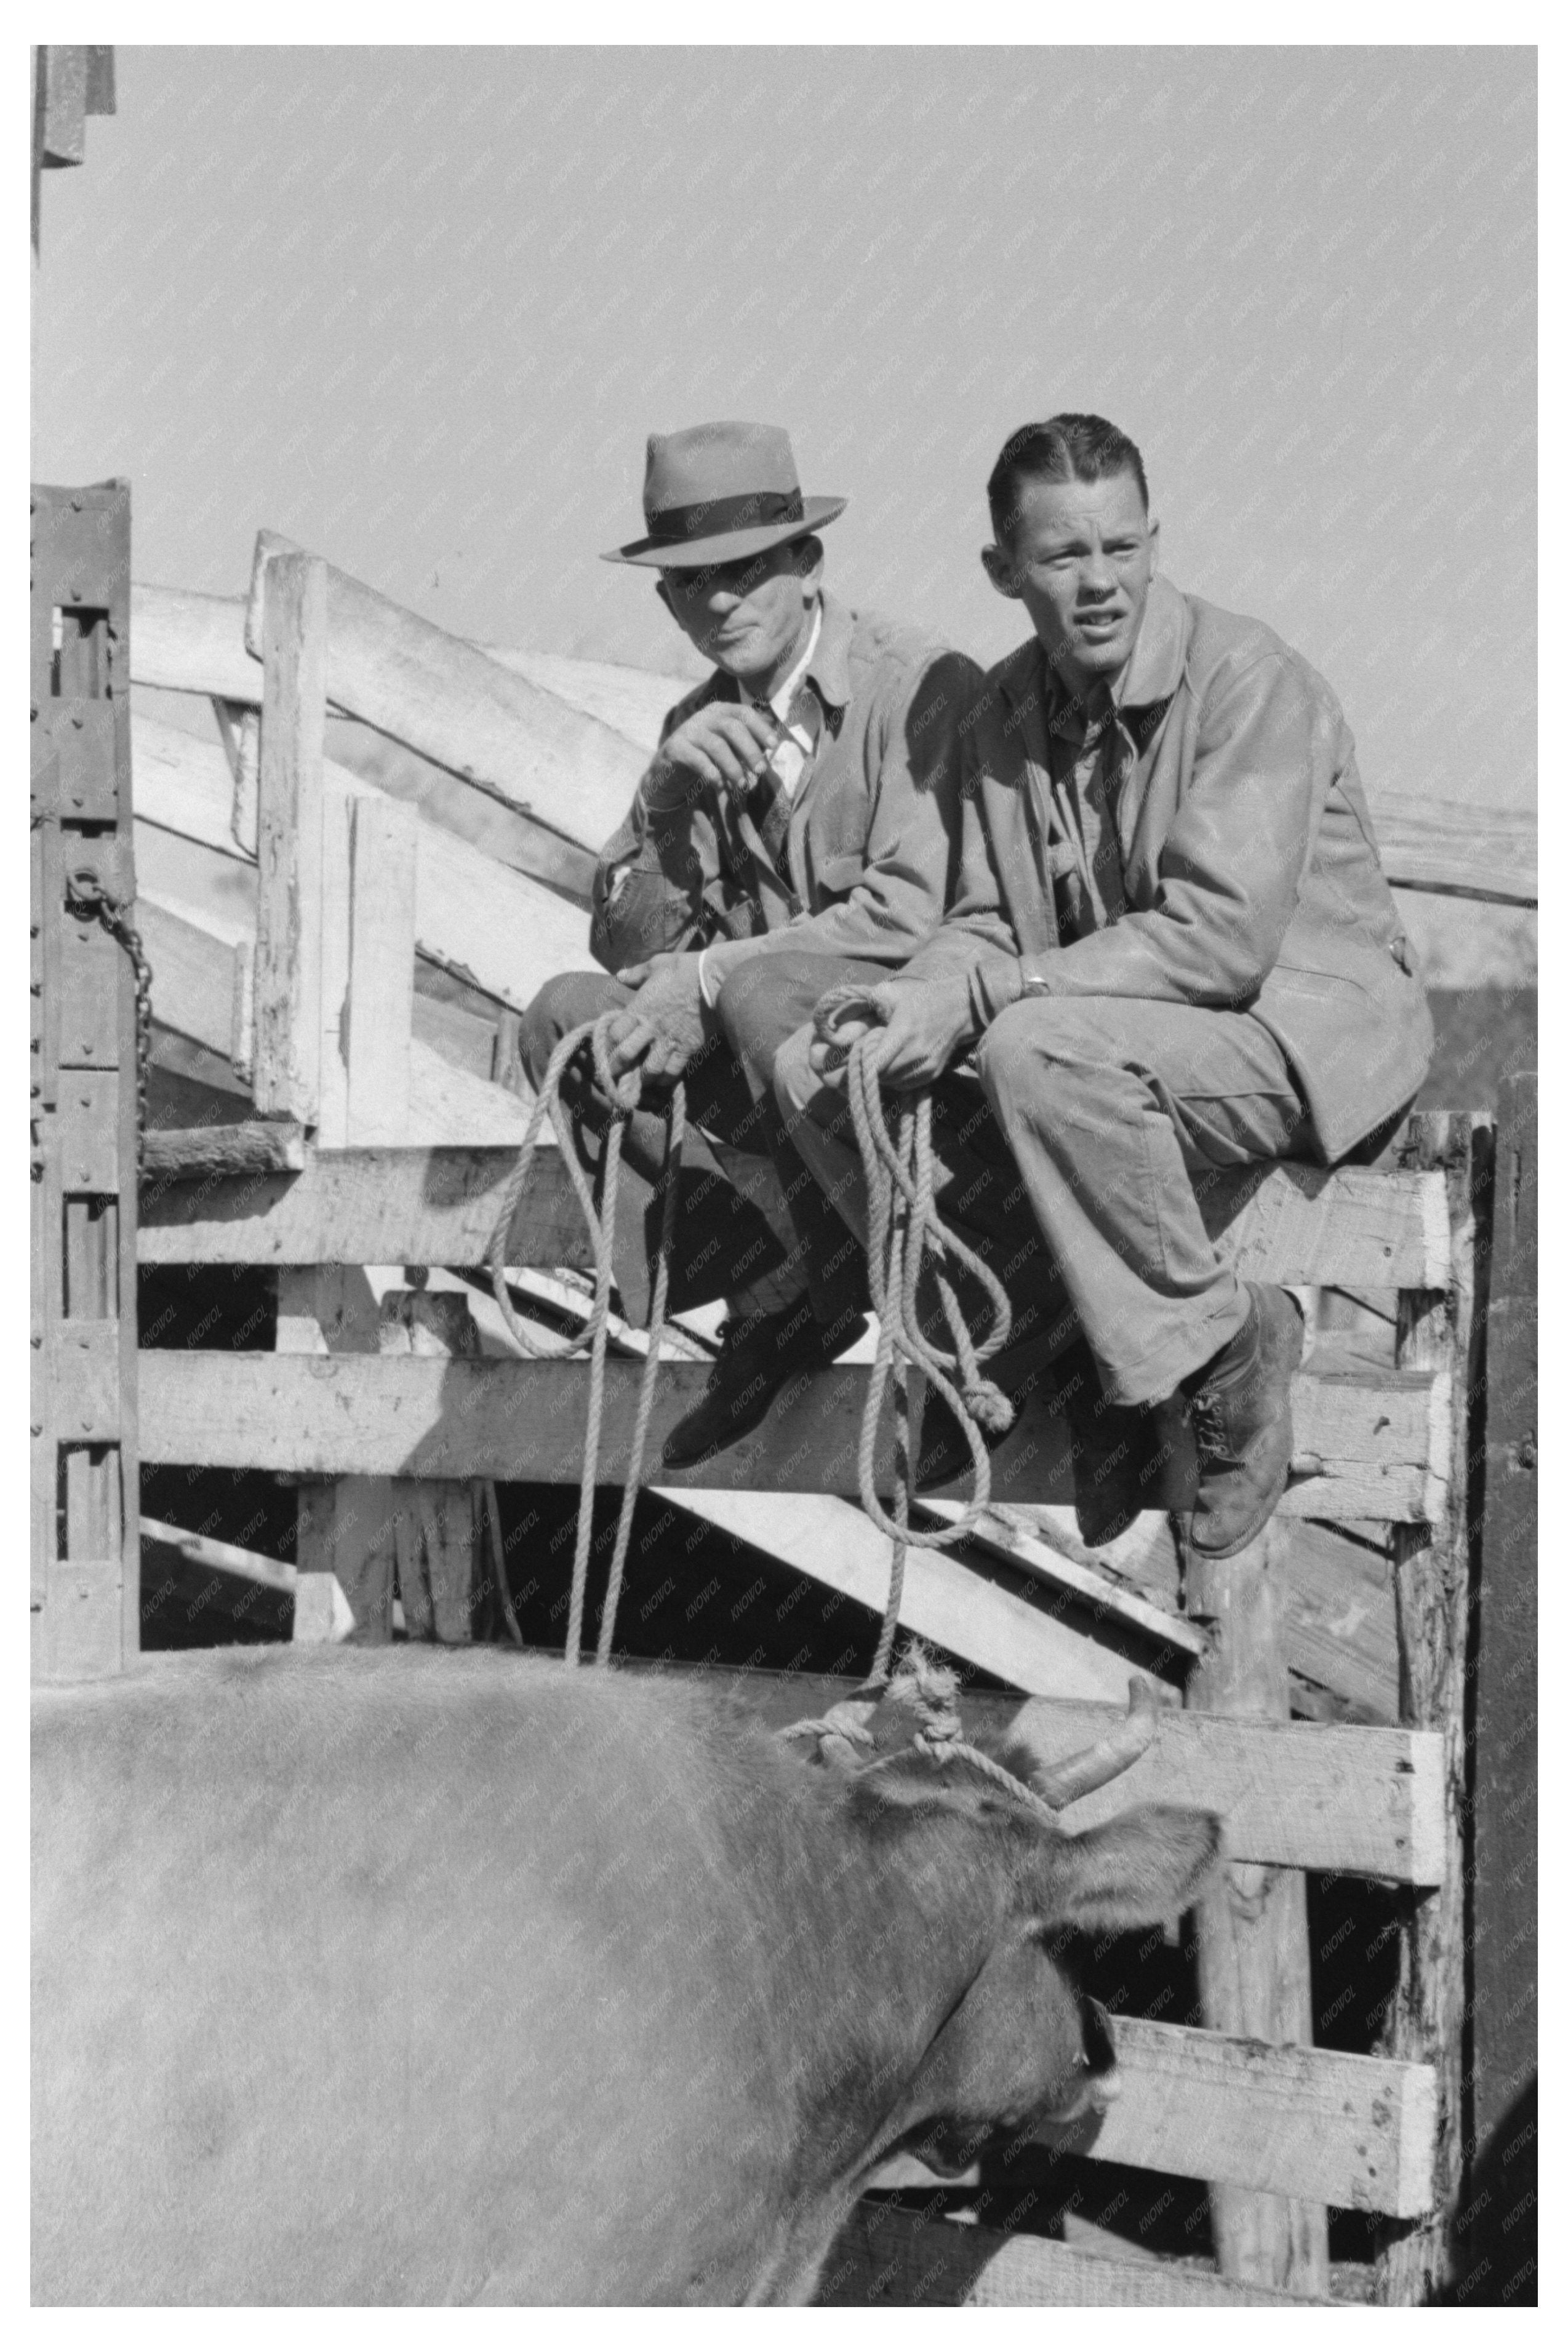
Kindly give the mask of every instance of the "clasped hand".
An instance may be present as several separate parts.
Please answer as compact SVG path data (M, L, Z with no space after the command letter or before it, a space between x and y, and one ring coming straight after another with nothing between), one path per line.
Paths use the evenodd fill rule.
M898 976L864 991L865 1002L874 1009L883 1027L883 1046L877 1075L883 1085L909 1091L927 1087L944 1072L975 1034L966 974ZM850 1020L837 1025L833 1045L818 1040L810 1048L811 1066L827 1086L843 1087L843 1067L837 1055L878 1023Z
M698 971L700 958L697 952L660 953L642 963L626 968L616 977L637 992L633 1003L617 1013L607 1034L610 1065L617 1076L638 1065L645 1076L669 1079L679 1076L707 1038L709 1016L702 1000Z

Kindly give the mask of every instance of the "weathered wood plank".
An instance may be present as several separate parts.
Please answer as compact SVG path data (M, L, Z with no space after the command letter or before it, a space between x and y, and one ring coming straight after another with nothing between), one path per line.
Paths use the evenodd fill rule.
M1188 2027L1117 2017L1111 2022L1122 2093L1101 2117L1037 2131L1040 2143L1158 2170L1405 2219L1430 2210L1436 2126L1435 2077L1431 2066L1332 2051L1270 2045Z
M1002 2231L863 2200L829 2252L815 2301L824 2306L1025 2307L1049 2308L1312 2307L1309 2300L1224 2280L1215 2272L1186 2264L1086 2253L1050 2239Z
M1475 2137L1501 2188L1498 2210L1476 2219L1471 2240L1499 2250L1524 2232L1506 2218L1535 2179L1536 2152L1519 2122L1519 2109L1538 2064L1538 1357L1537 1294L1538 1147L1535 1074L1505 1080L1500 1096L1493 1197L1490 1294L1486 1327L1486 1476L1476 1670L1473 1976L1475 2001L1473 2113Z
M1445 1867L1441 1742L1436 1734L1398 1728L1275 1724L1163 1708L1157 1713L1153 1740L1142 1758L1105 1789L1078 1801L1063 1817L1070 1831L1091 1827L1142 1801L1188 1804L1223 1815L1228 1853L1241 1860L1421 1885L1435 1883ZM966 1732L996 1735L1016 1732L1053 1764L1100 1738L1125 1714L1126 1666L1117 1703L967 1692L960 1701ZM825 1712L856 1687L847 1680L745 1669L671 1667L667 1671L700 1675L774 1729ZM674 1496L700 1508L707 1498Z
M546 980L562 971L590 968L587 915L526 875L517 872L420 815L415 927L420 953L521 1012ZM138 824L200 845L239 865L248 861L231 827L233 788L221 748L151 719L138 721L133 739L134 793ZM329 759L323 762L323 788L405 807L347 768Z
M1079 1697L1124 1698L1128 1676L1123 1660L1009 1591L942 1553L913 1544L907 1554L900 1626L1025 1690ZM660 1486L652 1491L879 1614L887 1601L890 1548L859 1508L828 1495L732 1494L718 1490L682 1491Z
M1423 2306L1445 2290L1453 2274L1454 2228L1464 2173L1464 2080L1468 1954L1466 1889L1470 1761L1465 1718L1471 1559L1468 1520L1469 1400L1477 1386L1484 1328L1476 1316L1476 1198L1491 1157L1491 1123L1466 1113L1420 1115L1410 1122L1403 1148L1407 1160L1445 1176L1455 1242L1452 1282L1447 1291L1401 1294L1395 1360L1431 1371L1448 1401L1450 1452L1458 1469L1446 1509L1428 1511L1394 1534L1394 1583L1400 1650L1402 1719L1440 1732L1446 1745L1447 1862L1443 1887L1406 1913L1400 1941L1399 1975L1384 2029L1385 2047L1396 2057L1430 2061L1435 2071L1437 2121L1435 2212L1415 2229L1385 2237L1377 2258L1377 2299L1385 2305Z
M311 1169L294 1192L275 1202L268 1213L290 1232L287 1249L273 1246L267 1234L247 1228L258 1211L250 1203L237 1223L216 1195L207 1195L207 1215L198 1223L186 1218L181 1255L223 1262L246 1262L239 1251L259 1248L260 1261L335 1255L367 1264L399 1257L419 1263L471 1263L487 1199L498 1200L512 1163L498 1155L489 1173L464 1150L447 1174L421 1159L416 1168L404 1165L409 1155L388 1150L372 1169L357 1161ZM1299 1201L1303 1171L1280 1167L1270 1171L1231 1228L1256 1279L1306 1281L1306 1252L1334 1247L1345 1261L1365 1255L1358 1223L1365 1200L1363 1171L1342 1171L1325 1178L1311 1203L1318 1231L1307 1244L1293 1207L1281 1215L1272 1205L1278 1192ZM1436 1262L1428 1222L1431 1179L1387 1173L1378 1176L1373 1247L1392 1249L1389 1280L1414 1283ZM535 1165L534 1200L541 1226L536 1239L529 1231L526 1209L514 1228L516 1263L586 1265L581 1234L574 1244L563 1231L560 1211L572 1196L552 1149L543 1149ZM390 1252L380 1244L390 1215L384 1202L400 1202L408 1223L405 1246ZM376 1246L361 1248L353 1223L356 1206ZM464 1212L468 1189L478 1185L475 1215ZM310 1246L310 1222L319 1220L321 1249ZM1255 1231L1272 1236L1253 1244L1247 1236ZM172 1225L172 1208L159 1221Z
M1449 1276L1449 1235L1446 1200L1439 1181L1352 1166L1331 1171L1299 1163L1260 1164L1241 1171L1208 1171L1195 1184L1205 1225L1244 1277L1258 1281L1377 1287L1443 1287Z
M258 898L254 984L255 1026L254 1098L260 1110L289 1113L312 1124L317 1115L321 1081L322 902L322 770L325 705L327 596L325 569L316 558L289 554L269 569L265 621L258 610L257 651L264 651L266 712L258 780Z
M407 1134L410 1108L410 1057L414 998L416 871L419 851L417 822L411 812L379 796L363 795L353 804L346 1068L347 1141L363 1145L395 1143Z
M1095 1614L1137 1629L1188 1656L1202 1653L1203 1636L1180 1617L1156 1607L1095 1569L1089 1554L1081 1561L1068 1557L1037 1536L1033 1536L996 1512L986 1511L966 1541L1078 1596ZM960 1515L960 1504L938 1502L924 1507L937 1518L949 1524Z
M215 596L138 583L132 587L132 677L133 684L210 696L231 705L259 706L262 689L261 666L245 645L246 598ZM636 667L476 642L476 650L626 738L647 756L656 747L663 716L692 687L692 678Z
M135 903L135 918L152 971L153 1015L161 1024L209 1048L227 1061L231 1050L237 941L225 940L151 895L143 887Z
M513 1145L473 1145L309 1153L305 1169L295 1181L161 1182L144 1190L141 1246L142 1263L481 1265L517 1154ZM554 1147L542 1147L534 1161L530 1194L514 1223L513 1262L550 1266L584 1264L581 1215Z
M141 1537L176 1550L199 1567L247 1579L279 1591L292 1591L300 1580L298 1569L289 1563L277 1561L247 1549L187 1530L142 1513L139 1522Z
M1237 1860L1300 1869L1385 1877L1417 1885L1437 1885L1446 1867L1440 1745L1436 1735L1394 1727L1272 1724L1226 1715L1184 1713L1161 1713L1152 1744L1143 1758L1112 1785L1079 1801L1066 1818L1075 1830L1110 1819L1124 1805L1142 1801L1180 1801L1216 1811L1226 1820L1227 1850ZM1020 1717L1018 1727L1054 1761L1096 1735L1085 1715L1077 1722L1055 1709Z
M148 1370L149 1459L334 1474L383 1469L402 1475L574 1479L587 1420L587 1363L396 1364L359 1361L288 1366L271 1356L153 1356ZM1379 1496L1383 1517L1410 1518L1424 1508L1431 1388L1424 1377L1390 1375L1387 1383L1317 1381L1309 1372L1297 1381L1297 1430L1328 1467L1289 1490L1281 1509L1361 1516L1368 1494ZM856 1496L859 1423L868 1371L843 1365L801 1384L755 1435L695 1472L657 1473L663 1485ZM994 1459L994 1486L1024 1500L1062 1502L1071 1499L1070 1443L1065 1427L1031 1399ZM607 1366L600 1475L610 1484L625 1473L640 1371L621 1360ZM672 1364L661 1374L647 1457L656 1464L664 1435L705 1384L703 1366ZM1158 1507L1181 1509L1190 1498L1191 1466L1173 1457L1159 1472ZM879 1475L891 1484L890 1415L885 1418Z
M1311 1969L1304 1874L1232 1856L1197 1907L1197 1965L1204 2021L1208 2028L1265 2044L1310 2045L1312 2036ZM1185 1706L1200 1719L1213 1714L1286 1723L1289 1714L1289 1677L1279 1621L1289 1580L1291 1531L1276 1517L1257 1538L1227 1559L1207 1559L1189 1548L1184 1554L1186 1611L1209 1638L1185 1687ZM1328 2288L1328 2225L1325 2206L1313 2199L1279 2193L1268 2175L1258 2187L1239 2187L1221 2174L1209 2182L1209 2206L1216 2254L1224 2275L1271 2288L1321 2297Z
M233 1065L235 998L246 981L246 942L228 939L144 892L137 900L137 916L151 965L155 1021L167 1046L185 1038L220 1058L223 1066L192 1074L239 1093ZM409 1058L411 1108L394 1157L424 1165L424 1154L452 1151L458 1183L478 1158L510 1168L525 1129L528 1106L510 1091L452 1066L424 1036L426 1000L416 996ZM198 1233L207 1222L201 1212L216 1207L216 1263L447 1263L440 1249L316 1247L293 1218L273 1231L261 1223L254 1177L237 1177L237 1194L226 1193L222 1181L209 1174L193 1190L160 1178L148 1198L160 1205L180 1196L175 1213L197 1221L181 1229ZM389 1205L367 1201L363 1233L372 1239L385 1238L398 1220L413 1227L423 1212L407 1210L408 1187L388 1179ZM333 1169L339 1157L329 1145L308 1151L307 1170ZM341 1070L333 1024L326 1065L330 1091ZM155 1245L145 1262L189 1262L192 1253L179 1246L160 1261ZM252 1235L231 1255L230 1245L240 1225ZM469 1262L483 1255L482 1242L474 1252L459 1253L450 1262ZM573 1263L570 1244L547 1262ZM343 947L341 933L325 943L333 956ZM495 1200L506 1176L495 1178Z
M263 689L263 663L247 650L245 641L245 599L133 582L131 591L132 684L214 696L228 703L260 707Z
M143 1143L143 1181L208 1173L227 1177L299 1171L305 1164L304 1132L297 1122L255 1120L233 1125L192 1129L149 1129Z
M1371 808L1384 870L1391 884L1417 890L1506 905L1534 907L1538 902L1536 821L1531 811L1498 809L1382 793Z
M542 691L472 646L391 602L363 583L328 565L325 570L328 624L327 691L335 704L496 794L502 801L591 850L598 847L623 821L646 762L625 738ZM250 651L260 649L261 607L266 583L275 564L301 561L303 551L273 532L258 532L246 633Z

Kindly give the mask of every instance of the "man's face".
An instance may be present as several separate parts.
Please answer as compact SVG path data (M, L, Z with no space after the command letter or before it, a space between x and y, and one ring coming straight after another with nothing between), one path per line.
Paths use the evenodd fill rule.
M807 632L824 562L819 542L809 540L774 548L731 564L661 571L658 592L677 623L703 656L757 690L787 677Z
M1150 524L1135 477L1122 473L1093 482L1034 481L1023 484L1005 541L984 551L983 562L998 592L1023 604L1050 663L1077 692L1110 688L1131 657L1155 568L1159 526Z

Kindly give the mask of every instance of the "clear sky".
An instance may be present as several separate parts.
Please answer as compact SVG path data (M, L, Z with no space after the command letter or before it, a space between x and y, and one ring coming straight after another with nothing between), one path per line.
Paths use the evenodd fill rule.
M237 593L258 525L281 530L449 628L482 637L668 669L687 666L647 577L598 562L598 551L637 534L646 432L737 415L788 425L807 490L849 497L827 536L829 584L995 659L1025 633L981 574L984 476L1010 428L1061 406L1109 414L1143 446L1169 573L1180 584L1269 622L1326 672L1349 712L1370 788L1526 808L1535 801L1535 59L1527 49L121 49L117 116L89 121L86 167L47 175L35 294L33 473L48 481L131 477L138 576Z

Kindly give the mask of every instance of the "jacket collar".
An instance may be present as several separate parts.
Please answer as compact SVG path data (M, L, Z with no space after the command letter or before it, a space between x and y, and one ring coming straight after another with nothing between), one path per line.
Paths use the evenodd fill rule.
M848 656L856 619L854 610L824 591L820 594L821 618L816 646L805 673L835 731L843 710L851 698ZM738 702L742 698L739 684L731 674L715 668L709 680L707 698Z
M848 657L855 624L854 611L824 590L820 595L821 625L816 647L806 676L826 709L842 710L851 699Z
M1161 708L1174 695L1184 670L1191 632L1191 614L1184 594L1158 573L1152 582L1140 631L1116 699L1119 715ZM1038 701L1047 698L1058 682L1047 668L1038 641L1031 638L997 666L994 682L1016 709L1025 709L1032 696Z

